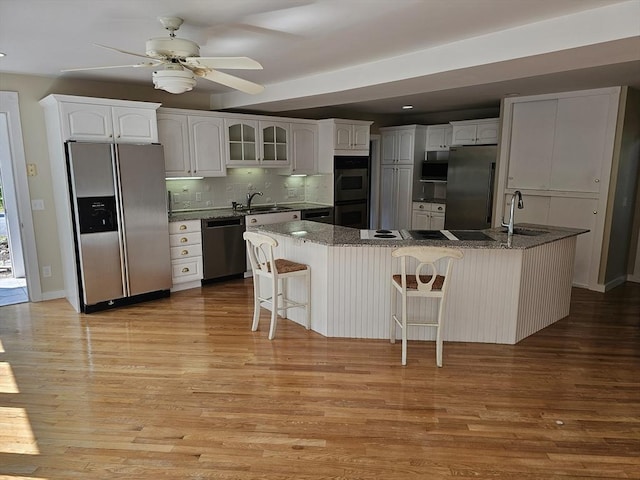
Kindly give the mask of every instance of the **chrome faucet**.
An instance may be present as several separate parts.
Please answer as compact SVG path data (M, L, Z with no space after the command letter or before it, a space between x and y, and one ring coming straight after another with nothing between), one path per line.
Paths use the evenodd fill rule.
M514 232L514 221L515 201L518 197L518 209L523 209L524 207L522 196L521 192L517 189L512 196L510 208L510 215L509 222L505 223L503 219L500 226L508 228L508 236L512 236Z
M261 192L256 192L252 193L247 193L247 199L246 210L250 210L253 197L257 195L261 196L264 194Z

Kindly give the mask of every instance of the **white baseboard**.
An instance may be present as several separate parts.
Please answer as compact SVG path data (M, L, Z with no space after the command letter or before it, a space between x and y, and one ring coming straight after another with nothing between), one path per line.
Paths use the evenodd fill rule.
M605 291L608 291L620 285L621 285L627 281L627 279L625 275L624 275L608 282L604 285L605 289Z
M639 283L640 283L640 275L627 275L627 276L626 280L630 282Z
M65 292L66 291L62 290L60 291L42 292L41 297L40 299L34 299L34 301L45 301L58 299L63 298L65 298Z

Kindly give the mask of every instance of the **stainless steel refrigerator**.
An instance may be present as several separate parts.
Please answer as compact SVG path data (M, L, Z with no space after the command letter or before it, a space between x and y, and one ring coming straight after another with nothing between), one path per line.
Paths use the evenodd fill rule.
M445 229L483 229L491 227L492 219L494 181L497 155L497 147L493 145L481 145L477 146L452 147L450 150L448 164L445 224Z
M145 145L68 142L66 147L74 231L81 310L86 313L111 307L169 295L171 284L171 272L163 149L161 145Z

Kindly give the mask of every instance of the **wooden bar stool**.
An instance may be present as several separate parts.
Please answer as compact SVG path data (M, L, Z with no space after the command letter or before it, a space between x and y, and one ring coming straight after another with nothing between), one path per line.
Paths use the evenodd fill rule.
M252 331L257 331L259 322L260 310L263 303L271 304L271 321L268 339L274 339L278 312L283 312L290 308L299 307L304 307L306 311L306 328L310 330L310 300L311 296L310 281L310 266L283 259L274 259L273 248L279 244L274 238L257 232L247 231L242 235L246 242L248 255L252 266L254 290L254 310ZM287 298L286 287L287 279L294 277L302 277L306 284L306 302L297 302ZM262 297L260 291L260 278L268 278L271 282L271 297Z
M401 273L392 276L392 315L390 333L390 342L395 344L396 325L401 326L402 340L402 365L406 365L407 349L407 326L419 326L436 328L436 359L438 367L442 367L442 324L444 301L451 274L453 260L462 258L463 254L460 250L441 247L426 247L412 246L399 248L391 252L393 256L401 259ZM422 297L439 299L438 317L430 321L417 321L408 323L407 301L408 297ZM407 265L409 257L414 259L418 262L414 274L407 274ZM396 313L398 292L401 297L401 312L399 319Z

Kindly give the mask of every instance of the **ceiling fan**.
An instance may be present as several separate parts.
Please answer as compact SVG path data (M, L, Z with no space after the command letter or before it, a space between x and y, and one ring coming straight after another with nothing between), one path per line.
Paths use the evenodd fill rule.
M170 32L169 37L162 37L152 38L146 41L146 54L144 55L98 44L94 45L107 49L148 59L148 61L130 65L122 65L67 69L61 71L65 72L134 67L163 67L153 72L152 77L155 88L177 94L192 90L196 83L196 76L217 83L251 94L257 94L264 90L263 86L229 74L218 71L218 69L263 69L259 62L247 57L199 57L200 47L194 42L176 37L175 33L183 23L183 19L176 17L158 17L164 28Z

